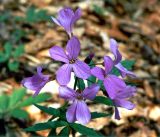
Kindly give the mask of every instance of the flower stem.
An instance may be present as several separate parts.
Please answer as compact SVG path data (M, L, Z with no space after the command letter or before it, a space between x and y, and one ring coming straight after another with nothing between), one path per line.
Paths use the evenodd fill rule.
M78 81L78 77L75 77L74 90L76 90L76 86Z

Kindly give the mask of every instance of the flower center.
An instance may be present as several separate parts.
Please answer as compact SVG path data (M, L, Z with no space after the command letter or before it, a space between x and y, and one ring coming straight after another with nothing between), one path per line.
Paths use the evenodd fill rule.
M74 64L76 60L75 59L71 59L69 62L70 64Z
M80 94L79 96L77 96L78 101L79 100L83 100L83 98Z
M81 95L82 91L78 89L76 92L80 94L77 96L78 101L79 100L83 100L83 96Z

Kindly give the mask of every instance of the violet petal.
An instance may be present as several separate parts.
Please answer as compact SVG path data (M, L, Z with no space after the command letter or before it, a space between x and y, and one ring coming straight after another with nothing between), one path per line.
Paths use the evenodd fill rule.
M114 64L113 63L112 59L108 56L105 56L104 59L105 73L108 74L110 73L112 69Z
M78 56L80 51L80 43L77 37L73 36L68 42L66 48L66 50L68 54L69 59L77 59Z
M83 79L87 79L91 74L90 73L90 67L85 63L79 60L77 60L73 65L73 71L74 71L76 76Z
M101 80L104 80L105 76L105 72L102 68L96 67L95 67L91 69L91 74Z
M90 112L85 102L83 101L77 101L77 102L76 117L77 121L81 123L82 124L86 124L90 121L91 117L91 116Z
M122 57L118 49L118 42L117 44L116 40L112 39L110 39L110 47L111 51L114 55L115 59L114 63L116 64L120 62L122 58Z
M59 89L59 95L60 97L65 99L68 100L72 100L76 99L77 95L75 91L72 89L68 87L64 86L60 86Z
M60 85L67 85L70 81L71 76L72 66L69 64L64 64L64 65L60 67L56 73L56 79Z
M84 89L83 94L82 92L82 96L86 99L93 100L95 97L100 88L100 86L96 84L92 84L92 85Z
M66 114L67 121L71 123L76 121L76 114L77 104L77 100L75 100L72 105L68 107Z
M68 57L67 56L63 49L64 48L62 48L58 46L53 46L49 51L51 58L57 61L61 61L67 63L69 63Z

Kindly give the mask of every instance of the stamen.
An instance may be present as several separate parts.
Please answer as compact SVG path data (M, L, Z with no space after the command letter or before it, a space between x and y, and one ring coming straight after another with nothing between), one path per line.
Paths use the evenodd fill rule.
M69 62L70 64L74 64L76 60L75 59L71 59Z

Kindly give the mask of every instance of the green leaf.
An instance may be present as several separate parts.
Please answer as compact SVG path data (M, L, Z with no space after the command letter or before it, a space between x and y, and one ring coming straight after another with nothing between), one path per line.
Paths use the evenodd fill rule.
M21 56L24 52L24 46L23 45L19 45L15 50L13 53L13 57L16 58Z
M90 86L94 83L96 83L96 77L94 76L90 76L87 80L87 85Z
M24 30L20 29L15 29L12 33L12 35L11 35L14 43L16 43L21 40L21 38L25 36L26 34L26 32Z
M8 107L9 97L6 95L1 95L0 98L0 113L3 113Z
M10 71L17 71L19 67L19 62L17 61L9 61L8 63L8 67Z
M85 84L83 79L78 78L78 82L77 85L78 89L79 89L83 91L85 88Z
M67 126L63 128L58 135L60 137L69 137L70 130L68 126Z
M106 92L104 85L103 86L103 81L102 80L98 80L97 84L98 84L103 92Z
M0 63L7 62L7 61L9 58L5 55L6 54L0 51Z
M55 129L51 129L49 133L48 137L56 137L56 129L54 128Z
M3 12L1 10L0 17L0 22L5 22L5 24L8 20L9 18L10 20L11 15L9 11L8 10Z
M34 22L35 12L35 8L36 7L32 6L28 8L26 12L26 21L31 23Z
M46 93L42 93L34 97L30 96L29 98L23 100L19 106L20 107L24 107L34 104L40 103L45 101L49 99L50 97L51 99L51 95Z
M116 67L113 67L111 71L111 73L117 76L120 76L120 72L119 71Z
M12 117L20 119L18 118L27 119L29 118L29 117L28 113L24 110L20 109L14 109L10 114Z
M91 119L94 119L104 117L108 117L112 115L112 114L101 113L97 112L92 112L91 115Z
M32 6L30 7L29 7L26 13L26 21L30 23L39 22L44 21L49 19L49 15L47 15L47 10L37 10L36 7Z
M104 9L101 7L97 5L93 5L93 9L95 13L101 16L105 15L104 14Z
M135 61L133 60L123 60L122 62L121 60L121 64L128 70L131 70L133 66L135 63Z
M4 48L5 52L8 57L11 55L12 50L12 46L8 41L6 44L5 42Z
M4 47L4 51L0 51L0 63L2 63L8 61L11 55L12 49L12 45L8 42L6 43L5 43Z
M44 112L54 116L58 116L57 117L60 115L60 111L57 109L49 107L42 106L35 104L35 106Z
M82 134L82 135L86 135L90 137L94 137L92 136L97 137L103 137L100 135L95 131L91 128L86 127L82 125L75 123L71 123L69 124L71 127L72 128L76 131Z
M94 100L95 102L100 103L106 105L113 106L112 100L103 96L96 96Z
M135 63L135 61L133 60L123 60L122 62L121 60L121 64L128 70L131 70L133 66ZM117 76L120 76L120 74L119 70L115 67L114 66L111 72L113 74Z
M25 131L39 131L49 129L53 128L52 129L59 127L66 126L69 124L67 122L63 121L48 121L50 122L40 123L36 124L30 127L25 129Z
M26 89L22 88L18 89L15 89L10 97L9 105L10 109L11 107L15 107L15 105L21 101L26 94Z

